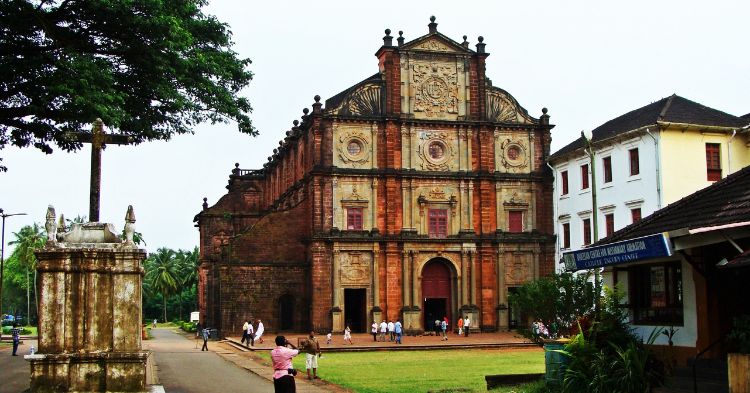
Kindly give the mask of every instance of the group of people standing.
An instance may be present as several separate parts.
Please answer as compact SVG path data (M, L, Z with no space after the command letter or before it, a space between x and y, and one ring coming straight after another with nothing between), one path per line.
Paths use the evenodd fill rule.
M241 343L249 345L253 347L257 339L260 343L264 343L262 337L264 333L264 326L261 319L257 319L257 327L254 327L252 322L248 319L243 325L243 332L241 340Z
M403 330L403 326L399 319L394 323L392 320L386 323L386 320L383 320L379 325L375 320L371 326L371 332L374 341L378 341L378 336L380 339L380 341L385 342L387 337L390 342L395 342L397 345L402 343Z
M447 333L449 329L449 321L446 315L442 320L438 319L434 320L434 329L435 335L441 335L443 340L448 340ZM458 335L463 335L467 338L469 335L471 322L470 318L467 316L463 318L459 317L457 321Z

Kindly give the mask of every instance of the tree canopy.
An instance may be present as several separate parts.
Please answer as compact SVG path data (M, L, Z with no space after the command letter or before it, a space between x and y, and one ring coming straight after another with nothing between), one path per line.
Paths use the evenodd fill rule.
M172 135L192 132L192 126L202 122L236 122L240 132L257 135L248 115L252 108L246 98L239 96L240 90L249 84L253 74L247 69L251 62L230 49L233 44L228 26L201 11L207 0L7 0L0 3L0 150L9 144L21 147L33 146L46 153L52 153L52 143L67 151L81 149L81 144L68 137L70 131L82 131L98 117L108 126L130 137L135 143L152 140L168 140Z

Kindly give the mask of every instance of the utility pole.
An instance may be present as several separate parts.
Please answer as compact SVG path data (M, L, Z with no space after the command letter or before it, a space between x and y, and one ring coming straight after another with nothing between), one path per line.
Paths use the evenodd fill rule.
M593 136L590 131L587 133L581 130L581 136L584 140L586 146L584 150L590 158L591 184L592 189L591 193L592 201L592 213L593 235L593 240L592 244L598 242L598 222L597 199L597 188L595 164L596 158L592 142ZM600 308L600 297L601 293L600 282L600 267L594 268L595 309L597 313Z
M4 239L5 219L8 217L15 216L26 215L26 213L22 213L6 214L2 208L0 208L0 217L2 217L2 226L0 238L0 319L3 315L2 300L2 294L4 275L4 247L5 243ZM0 338L2 338L2 329L0 329Z

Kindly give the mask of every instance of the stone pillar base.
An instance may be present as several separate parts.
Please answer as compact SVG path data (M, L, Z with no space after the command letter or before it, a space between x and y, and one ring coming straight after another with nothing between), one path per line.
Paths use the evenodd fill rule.
M413 306L411 307L405 307L402 309L404 330L407 335L411 335L422 334L424 331L424 327L422 326L421 315L421 309L417 306Z
M498 331L509 331L508 320L508 311L507 307L499 307L499 305L496 309L497 321L497 327Z
M336 307L331 310L332 322L332 331L336 333L343 332L344 328L343 313L341 309Z
M480 331L479 310L476 305L464 305L459 309L462 318L469 317L470 321L470 325L469 329L470 333L478 332Z
M30 362L31 372L30 392L35 393L70 392L145 392L149 390L146 384L146 366L150 351L139 351L130 353L119 352L45 354L26 355L24 359Z
M382 310L378 307L374 307L372 310L372 322L378 324L383 320L382 317ZM371 326L368 330L368 332L370 332Z

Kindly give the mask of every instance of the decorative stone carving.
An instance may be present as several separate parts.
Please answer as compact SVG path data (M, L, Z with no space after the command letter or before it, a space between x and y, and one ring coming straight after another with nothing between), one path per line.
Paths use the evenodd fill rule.
M381 86L377 84L366 84L355 89L344 98L341 104L334 112L339 115L352 116L377 116L382 114Z
M532 258L530 258L531 254L525 253L507 253L508 259L506 263L506 283L510 285L521 285L531 280L533 275L532 272L532 268L531 264Z
M447 199L444 190L440 187L434 187L434 188L430 190L429 194L428 194L430 199L435 200L443 200Z
M135 225L134 225L136 221L132 205L129 205L126 213L125 220L124 232L125 236L125 244L135 246L133 238L135 231Z
M45 230L46 228L48 243L53 243L50 245L57 243L57 227L55 210L53 206L49 205L46 215Z
M340 262L341 285L369 285L370 277L371 254L366 252L359 252L354 251L350 252L341 253Z
M430 51L447 52L454 52L454 50L449 47L444 43L436 39L430 39L416 46L415 49Z
M515 123L521 123L525 124L536 123L537 121L528 115L527 111L519 105L515 99L509 94L503 90L492 86L487 93L487 119L494 122Z
M499 160L505 169L510 172L519 172L522 170L527 168L529 163L529 154L527 146L521 139L506 139L500 144L499 155L500 155Z
M342 132L339 136L339 142L336 147L339 154L339 157L343 163L351 165L353 167L360 167L370 162L370 155L369 136L364 132L356 130Z
M516 206L528 206L528 201L520 196L519 196L518 192L514 192L504 203L505 205Z
M443 64L436 62L416 62L412 67L412 82L414 86L415 97L414 112L422 112L429 118L439 118L443 117L447 114L458 114L458 81L457 72L454 64Z
M418 148L418 153L422 160L421 167L428 170L441 170L445 171L450 170L451 163L455 160L456 152L449 140L449 134L446 132L426 132L420 133L422 142Z

